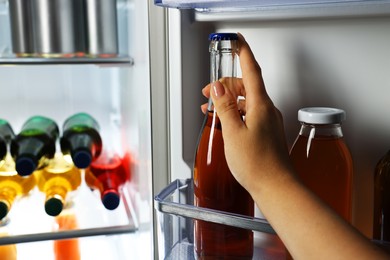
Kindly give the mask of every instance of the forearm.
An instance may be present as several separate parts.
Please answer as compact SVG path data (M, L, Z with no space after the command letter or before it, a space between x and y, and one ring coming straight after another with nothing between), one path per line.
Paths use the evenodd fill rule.
M283 172L284 173L275 174L274 178L268 178L261 181L264 182L251 191L252 196L289 251L295 259L388 259L390 256L387 256L352 227L321 202L295 179L291 173Z

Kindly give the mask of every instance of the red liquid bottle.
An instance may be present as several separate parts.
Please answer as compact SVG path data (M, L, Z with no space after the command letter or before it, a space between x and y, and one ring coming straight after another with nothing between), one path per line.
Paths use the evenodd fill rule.
M345 118L345 113L343 110L331 108L320 108L310 108L300 109L298 113L298 118L302 123L301 129L297 138L290 152L290 157L299 177L304 184L348 222L351 222L353 171L353 162L349 151L344 141L341 127L341 123Z
M104 152L97 160L91 163L90 167L86 169L85 181L90 188L94 189L98 189L100 192L102 202L105 207L110 210L113 210L117 208L120 202L120 188L128 179L129 174L127 174L125 169L123 166L122 159L118 156L120 155Z
M209 106L201 132L196 152L194 166L194 206L207 208L254 217L254 202L249 194L234 178L229 169L225 158L221 124L210 99ZM199 220L195 220L194 234L195 254L197 259L252 259L253 253L253 231ZM227 77L232 78L236 76L236 68L237 34L210 34L211 70L211 78L212 82L223 77Z

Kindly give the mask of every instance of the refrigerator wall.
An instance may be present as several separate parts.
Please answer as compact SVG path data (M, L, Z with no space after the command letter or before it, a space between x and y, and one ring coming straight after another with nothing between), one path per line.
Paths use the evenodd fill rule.
M8 7L8 1L0 0L0 118L7 119L17 134L20 130L22 125L27 118L34 115L42 115L54 119L60 128L67 117L79 112L86 112L95 117L100 125L104 148L111 148L121 156L130 158L127 165L131 173L131 178L123 188L120 207L110 212L103 207L99 195L89 189L84 182L72 196L75 203L75 210L79 221L80 229L67 235L71 237L80 237L82 259L153 259L152 174L152 145L149 52L148 2L141 0L117 0L119 43L120 55L116 58L103 59L85 58L53 59L27 58L19 59L12 55ZM53 259L52 242L62 236L53 232L53 218L46 215L44 211L44 198L36 188L28 198L24 198L14 205L10 213L9 239L17 245L19 259L28 259L33 255L41 259ZM23 243L18 236L28 234L27 240L45 242ZM0 239L0 244L9 242Z
M169 71L170 117L175 120L170 120L171 179L190 178L196 142L203 118L199 106L207 100L201 96L201 90L209 81L209 71L208 34L212 32L241 32L249 43L262 69L267 90L276 105L283 114L288 143L290 148L301 126L297 120L297 112L299 108L309 106L328 106L346 109L347 119L342 126L345 138L354 159L354 169L353 224L369 238L372 234L373 190L373 174L374 168L380 157L385 154L390 147L390 128L388 95L390 87L389 75L390 59L390 20L388 2L383 5L345 6L341 8L280 8L234 12L202 12L190 10L169 10Z

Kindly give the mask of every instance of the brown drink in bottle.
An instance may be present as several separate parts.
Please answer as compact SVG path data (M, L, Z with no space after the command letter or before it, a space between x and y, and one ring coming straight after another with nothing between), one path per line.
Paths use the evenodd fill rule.
M374 209L373 232L373 239L388 242L390 242L390 220L389 222L390 214L390 151L389 151L380 159L375 168L374 183Z
M308 108L300 109L298 113L298 118L302 123L300 132L290 152L290 157L301 181L320 198L338 213L342 217L351 223L352 196L353 170L353 162L349 151L344 141L341 127L341 123L345 118L345 112L339 109L318 107Z
M238 214L254 217L254 202L249 194L234 178L228 168L224 152L224 145L220 121L214 109L210 98L208 109L201 132L195 157L194 170L194 204L199 207L203 207ZM194 232L195 254L197 259L252 259L253 251L253 231L199 220L196 220ZM211 70L211 81L213 82L223 77L232 78L236 76L237 42L237 34L210 34Z

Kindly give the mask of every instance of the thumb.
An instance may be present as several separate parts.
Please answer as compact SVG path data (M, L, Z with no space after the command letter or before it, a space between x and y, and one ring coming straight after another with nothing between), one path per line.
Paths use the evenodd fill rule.
M237 98L234 93L233 93L220 82L217 81L211 84L211 89L210 93L214 105L214 109L220 119L222 126L223 131L227 134L230 132L234 132L244 124L238 109Z

